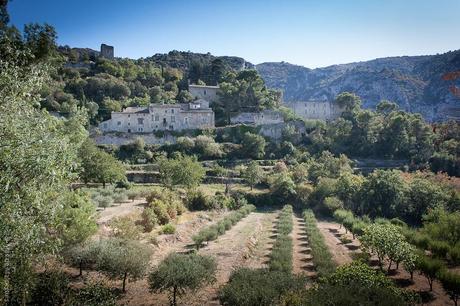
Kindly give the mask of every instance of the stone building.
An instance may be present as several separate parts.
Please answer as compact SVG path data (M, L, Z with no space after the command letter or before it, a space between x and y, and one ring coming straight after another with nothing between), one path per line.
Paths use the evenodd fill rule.
M280 123L284 122L283 115L279 112L271 110L264 110L261 112L249 112L241 113L235 116L230 119L231 124L249 124L258 126L259 125L263 125Z
M209 106L209 102L202 99L199 99L190 103L172 104L152 104L147 107L128 107L121 112L112 112L111 119L101 122L99 126L100 130L104 132L141 133L151 133L157 131L179 131L189 129L197 129L214 128L214 112Z
M189 86L188 84L189 90L189 91L193 97L200 99L203 99L212 103L218 101L219 97L218 94L219 90L219 86L196 85L194 85L190 84Z
M305 119L332 120L339 117L343 110L335 103L327 101L303 101L301 102L286 102L285 106L292 109L296 115Z
M115 47L104 44L101 44L100 51L100 55L105 58L112 59L114 58L114 48Z

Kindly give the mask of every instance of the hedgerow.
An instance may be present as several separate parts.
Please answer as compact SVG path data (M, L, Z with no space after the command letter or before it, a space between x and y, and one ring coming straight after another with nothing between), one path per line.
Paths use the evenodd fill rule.
M288 205L285 205L282 210L279 216L277 227L277 233L278 233L276 241L274 243L270 256L269 269L272 271L291 272L292 268L292 238L288 236L291 232L293 227L292 212L292 206Z
M335 271L336 265L332 258L331 254L328 248L325 243L322 235L317 227L316 220L314 213L310 209L303 212L303 216L305 221L306 227L306 231L309 242L311 248L311 252L316 269L319 276L327 276Z
M207 227L203 229L195 235L192 238L194 242L197 249L199 249L203 243L211 241L216 240L218 236L222 235L234 225L239 222L242 218L246 217L250 213L252 212L257 208L253 205L246 205L235 211L229 215L215 224Z

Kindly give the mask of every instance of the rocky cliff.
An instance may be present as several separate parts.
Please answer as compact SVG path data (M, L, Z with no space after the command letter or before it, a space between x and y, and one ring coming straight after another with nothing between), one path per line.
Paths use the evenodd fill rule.
M364 107L373 109L379 101L384 99L396 102L404 110L421 113L427 120L438 121L450 118L460 119L460 73L454 74L460 70L460 50L442 54L427 56L411 56L383 58L362 62L331 66L323 68L311 69L283 62L279 63L263 63L255 66L269 87L283 90L284 101L332 100L339 93L345 91L354 92L362 98Z

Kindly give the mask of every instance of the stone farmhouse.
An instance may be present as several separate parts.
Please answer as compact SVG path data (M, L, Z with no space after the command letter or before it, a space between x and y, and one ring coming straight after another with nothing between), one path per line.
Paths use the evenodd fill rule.
M99 126L100 130L104 132L141 133L151 133L157 131L178 131L190 129L199 129L214 128L214 112L209 106L209 102L203 99L199 99L189 103L171 104L152 104L147 107L128 107L121 112L112 112L111 119L101 122Z
M196 85L189 84L188 87L189 87L189 91L193 97L205 100L210 102L211 103L218 101L219 97L218 94L219 90L219 86Z
M335 119L339 117L343 111L336 103L328 101L302 101L300 102L285 102L285 106L293 110L296 115L305 119L316 119L329 121Z

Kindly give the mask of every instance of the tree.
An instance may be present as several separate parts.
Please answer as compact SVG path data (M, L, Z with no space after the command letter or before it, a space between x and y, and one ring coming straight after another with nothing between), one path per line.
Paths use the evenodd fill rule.
M460 275L447 271L443 271L439 273L438 277L444 289L448 294L454 303L455 306L459 305L458 304L458 300L460 299Z
M241 144L242 144L242 149L241 147L242 155L249 158L259 159L262 158L265 154L265 150L266 142L264 138L262 136L248 132L246 132L243 136Z
M190 254L186 255L182 254L171 254L161 263L154 270L149 276L148 280L151 291L156 292L160 292L169 291L170 295L170 304L173 306L177 306L177 298L184 294L188 290L195 290L204 285L212 283L215 281L215 274L217 266L215 260L211 257L194 254Z
M96 213L94 205L86 195L75 192L65 192L62 201L63 208L60 212L59 217L60 221L57 228L58 230L59 237L63 242L64 247L84 242L87 238L96 233L97 229L96 218L95 220Z
M72 246L64 251L63 254L64 260L70 265L79 269L79 276L82 276L84 269L94 265L96 263L97 255L97 245L94 243L90 243L87 242Z
M53 238L49 233L55 233L60 220L62 191L68 189L68 185L75 177L77 161L77 151L87 134L83 126L86 121L78 113L66 120L59 120L38 107L39 99L37 92L41 89L48 74L46 67L42 62L30 63L31 54L25 49L18 51L16 46L8 43L1 37L1 50L7 49L9 55L1 54L0 67L0 157L0 249L3 250L0 263L0 290L3 295L3 301L7 304L23 304L27 302L28 294L33 283L33 263L39 263L45 253L58 248L58 240Z
M122 279L122 291L126 292L126 282L128 279L135 280L143 276L148 268L151 254L150 248L136 241L129 241L116 238L101 240L99 247L99 252L96 264L97 269L106 273L109 277Z
M426 256L422 256L418 259L417 266L418 268L422 274L426 277L430 287L430 291L434 290L433 289L433 283L437 276L439 272L443 269L444 269L444 264L441 260L437 259L433 259Z
M343 92L336 97L335 102L339 107L343 109L347 112L351 112L357 109L361 106L361 100L359 97L352 93L348 92Z
M407 186L406 182L402 179L400 171L394 170L376 170L369 175L362 185L361 192L361 199L362 199L360 211L362 215L367 214L373 217L379 216L387 218L392 218L396 216L398 211L403 210L406 204Z
M262 179L264 174L263 171L260 167L257 162L253 161L252 161L245 170L243 174L243 178L247 181L251 188L251 190L253 189L254 185L258 184Z
M96 147L93 141L89 139L87 139L80 149L79 155L81 159L82 170L81 175L82 180L86 183L89 182L93 182L102 183L105 188L106 183L114 183L120 181L126 181L125 168L119 161L109 154Z
M163 185L169 188L178 185L183 185L190 188L199 184L202 180L205 175L205 171L202 165L198 162L196 158L187 156L178 155L176 158L170 159L163 157L159 158L158 162L160 174L160 178Z
M379 261L380 268L383 270L383 262L387 256L390 260L388 269L390 269L393 260L397 258L396 252L407 245L403 243L406 243L405 238L401 233L398 227L394 225L386 223L381 224L375 223L367 226L364 230L364 232L360 239L364 250L369 253L375 253ZM400 249L400 244L404 244L401 248Z
M141 226L137 225L135 221L129 216L122 216L114 219L110 221L110 227L112 231L113 236L121 239L132 240L138 240L141 232Z

